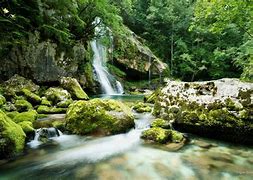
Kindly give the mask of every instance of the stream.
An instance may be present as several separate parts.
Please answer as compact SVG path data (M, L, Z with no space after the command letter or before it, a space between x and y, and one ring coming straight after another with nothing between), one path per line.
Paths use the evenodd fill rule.
M52 137L49 142L36 146L28 146L25 155L7 163L0 165L0 179L8 180L16 179L21 180L34 179L80 179L119 180L164 179L235 179L252 179L253 173L253 148L244 146L235 145L219 141L201 138L189 134L191 141L182 148L178 150L171 149L166 146L153 145L145 143L140 137L142 131L148 128L154 117L149 113L142 113L144 114L135 113L135 128L131 130L127 133L104 137L97 137L70 135L59 134L61 136Z

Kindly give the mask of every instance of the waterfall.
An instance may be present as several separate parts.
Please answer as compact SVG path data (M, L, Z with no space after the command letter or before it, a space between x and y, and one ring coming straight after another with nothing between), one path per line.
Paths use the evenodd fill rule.
M93 59L93 67L95 71L97 78L97 79L100 84L103 94L112 95L123 94L124 91L121 83L115 79L112 74L110 74L106 66L107 56L107 51L106 47L101 44L99 40L100 39L96 39L92 41L91 42L91 47L92 49L94 54ZM109 28L108 28L97 26L95 29L95 34L101 37L105 36L105 29L110 32ZM100 18L96 18L96 19L94 23L99 24L101 20ZM109 35L110 39L112 39L112 35ZM113 45L110 50L111 51L113 51Z

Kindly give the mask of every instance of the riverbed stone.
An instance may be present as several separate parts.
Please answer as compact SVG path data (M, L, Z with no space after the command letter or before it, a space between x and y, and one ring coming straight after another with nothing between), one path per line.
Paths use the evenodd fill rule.
M22 89L22 92L23 94L29 102L35 105L42 103L41 102L41 98L39 96L27 89Z
M77 80L75 78L67 77L63 77L60 81L61 85L64 89L68 90L68 91L71 95L72 98L78 100L88 100L89 98L88 96L81 87Z
M171 128L171 124L167 121L163 119L159 118L155 119L151 124L151 127L160 127L166 129L170 129Z
M125 105L120 101L112 100L93 99L88 101L78 101L71 104L67 112L66 117L66 128L71 132L77 134L82 134L80 135L87 134L98 133L103 135L107 135L120 133L125 132L130 129L134 127L134 117L132 113L130 108Z
M25 140L26 136L21 127L10 119L4 112L0 110L0 159L3 159L11 157L19 153L23 150L25 144Z
M19 123L25 121L33 122L37 119L37 115L38 115L36 111L35 110L31 110L27 112L18 113L13 119L14 122Z
M61 88L56 88L52 87L48 89L47 89L45 93L45 98L46 96L47 100L52 101L53 104L57 104L59 102L64 101L68 99L71 99L71 96L68 91Z
M133 108L136 112L140 113L147 112L151 112L152 110L152 109L148 104L141 102L139 102L133 106Z
M18 112L23 112L28 111L32 109L33 109L33 108L32 104L25 100L16 100L15 105L16 108Z
M50 107L44 105L40 105L39 107L38 105L37 112L40 114L57 114L66 113L66 110L68 109L64 108Z
M34 130L33 125L31 121L21 121L23 122L19 122L18 124L26 134L29 134L34 132Z
M153 114L159 117L170 120L175 128L181 131L193 133L208 137L241 143L246 143L253 144L253 140L250 138L253 134L253 84L242 82L237 79L230 79L227 78L219 80L202 82L188 82L168 81L166 86L161 91L156 98Z

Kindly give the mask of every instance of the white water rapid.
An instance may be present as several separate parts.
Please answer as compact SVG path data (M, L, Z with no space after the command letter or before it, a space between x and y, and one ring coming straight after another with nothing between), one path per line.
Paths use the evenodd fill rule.
M93 140L87 141L85 143L70 149L67 149L52 155L49 159L51 159L44 166L56 166L70 164L84 161L89 163L93 162L97 162L108 158L125 152L138 147L141 143L140 137L142 132L149 127L154 118L151 114L140 114L136 116L135 125L135 129L133 129L129 132L125 134L120 134L112 136L105 137ZM60 136L56 139L60 139L65 136ZM62 140L63 144L68 143ZM71 139L67 140L70 141Z

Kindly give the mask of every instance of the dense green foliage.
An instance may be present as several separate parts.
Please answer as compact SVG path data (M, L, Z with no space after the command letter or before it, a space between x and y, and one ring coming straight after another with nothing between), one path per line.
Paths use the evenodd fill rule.
M100 17L105 25L109 26L114 34L119 34L125 31L122 22L126 25L138 35L144 39L144 41L155 53L159 57L170 66L171 74L174 77L189 81L205 79L213 79L225 77L238 77L240 76L246 80L252 80L253 42L252 38L253 34L252 24L253 8L252 1L248 0L179 0L71 0L36 0L32 1L24 0L1 0L0 5L0 57L8 53L11 47L26 43L30 33L39 32L41 40L45 40L50 39L58 44L67 51L71 47L78 41L87 44L94 36L94 30L101 22L94 23L95 17Z
M253 11L252 2L248 0L240 1L232 0L199 0L195 1L175 0L132 0L132 9L128 11L122 11L122 15L124 19L124 23L130 27L135 33L145 39L153 51L166 62L170 65L172 75L185 80L209 79L225 77L239 77L244 69L243 77L252 81L252 64L252 46L252 27L253 27L251 18Z
M2 0L0 6L0 15L1 13L0 22L0 46L1 44L0 55L14 45L25 43L25 41L28 37L29 33L39 32L42 38L42 40L49 39L66 46L70 46L78 40L85 43L94 36L94 28L99 24L93 23L96 17L101 17L104 23L111 27L113 29L118 31L121 23L121 18L117 14L117 10L115 6L110 4L108 0L36 0L32 1L24 0Z

